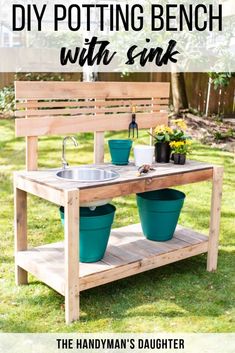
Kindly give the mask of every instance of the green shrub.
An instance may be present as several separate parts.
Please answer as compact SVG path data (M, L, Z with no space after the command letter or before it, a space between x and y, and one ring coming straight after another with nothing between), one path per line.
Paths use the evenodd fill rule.
M15 76L15 80L18 81L18 80L21 81L64 81L66 77L66 74L56 73L17 73Z
M71 80L72 78L73 77L69 74L59 73L16 73L14 79L17 81L58 81ZM11 86L4 87L4 88L0 90L0 115L1 113L6 116L11 116L13 113L15 109L15 104L14 100L15 100L14 88L11 84Z
M212 80L213 85L214 83L214 89L217 90L219 88L225 87L229 86L231 78L234 77L234 73L226 72L222 73L209 73L209 76Z
M235 137L235 133L233 129L232 128L228 129L228 130L224 132L216 131L214 134L214 136L215 140L219 141L224 140L231 138L234 138Z
M14 101L15 97L14 90L13 86L7 86L0 90L0 110L3 114L8 115L12 115L13 112L15 107L15 103Z

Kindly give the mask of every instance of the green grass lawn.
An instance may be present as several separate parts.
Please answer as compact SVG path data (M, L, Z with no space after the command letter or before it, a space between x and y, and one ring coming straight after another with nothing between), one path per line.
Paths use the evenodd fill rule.
M106 285L89 290L81 293L81 320L67 327L64 322L64 298L31 276L29 286L16 287L14 283L13 234L13 200L12 171L24 169L24 140L14 138L14 121L0 120L0 174L1 186L0 195L1 199L0 234L1 247L0 256L0 331L5 332L157 332L161 331L178 332L234 332L234 285L235 217L235 167L233 155L195 142L193 146L194 152L191 158L225 166L223 196L220 247L218 269L216 273L206 273L206 256L202 255ZM37 198L29 196L29 241L32 246L63 239L63 230L60 223L58 207ZM180 187L187 195L180 221L183 225L191 227L203 232L207 232L209 221L209 210L211 183L206 182ZM40 168L61 166L61 137L40 139ZM138 221L135 196L114 199L117 210L114 227L118 227ZM92 162L93 138L91 134L78 135L80 147L76 149L68 147L67 158L71 165L75 165ZM142 132L138 144L149 138ZM114 136L126 137L125 132ZM106 149L106 159L108 162L108 154ZM107 138L114 135L107 134Z

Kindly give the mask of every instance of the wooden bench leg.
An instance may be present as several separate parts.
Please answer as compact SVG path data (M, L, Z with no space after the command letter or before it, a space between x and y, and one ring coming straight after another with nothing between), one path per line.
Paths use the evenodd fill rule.
M15 187L14 190L14 196L15 218L15 225L14 229L15 233L15 257L17 256L17 252L20 251L27 250L27 193ZM28 275L26 271L20 267L15 262L15 280L17 285L22 285L28 283Z
M65 230L65 316L67 324L79 319L79 252L79 193L78 189L73 191L65 191L65 208L64 212L65 216L65 224L64 222Z
M95 132L94 137L94 162L95 164L99 164L104 162L104 132Z
M222 191L223 175L223 167L214 167L213 174L213 182L212 191L211 206L210 225L209 240L208 249L207 266L207 270L211 272L217 269L218 250L219 240L220 223L221 205Z

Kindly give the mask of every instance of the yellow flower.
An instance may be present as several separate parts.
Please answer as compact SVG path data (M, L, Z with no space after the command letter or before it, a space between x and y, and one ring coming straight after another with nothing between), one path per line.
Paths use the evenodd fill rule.
M181 140L179 141L172 141L170 142L170 146L173 152L173 153L177 153L186 154L191 152L191 148L190 147L192 143L190 140Z
M154 130L155 135L162 134L166 134L164 133L170 134L174 133L173 132L172 128L168 127L170 126L164 125L161 125L157 126Z
M173 122L173 123L182 130L185 131L187 129L187 125L184 119L176 119L171 121Z
M178 148L185 145L185 141L174 141L170 142L170 144L171 148L176 149L174 148Z

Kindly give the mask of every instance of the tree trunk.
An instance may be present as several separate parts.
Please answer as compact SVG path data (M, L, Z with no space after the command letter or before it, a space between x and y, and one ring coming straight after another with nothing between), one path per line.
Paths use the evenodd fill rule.
M187 110L188 108L188 102L185 84L184 73L178 72L172 72L171 75L171 79L172 93L174 110L177 115L180 115L182 111Z

